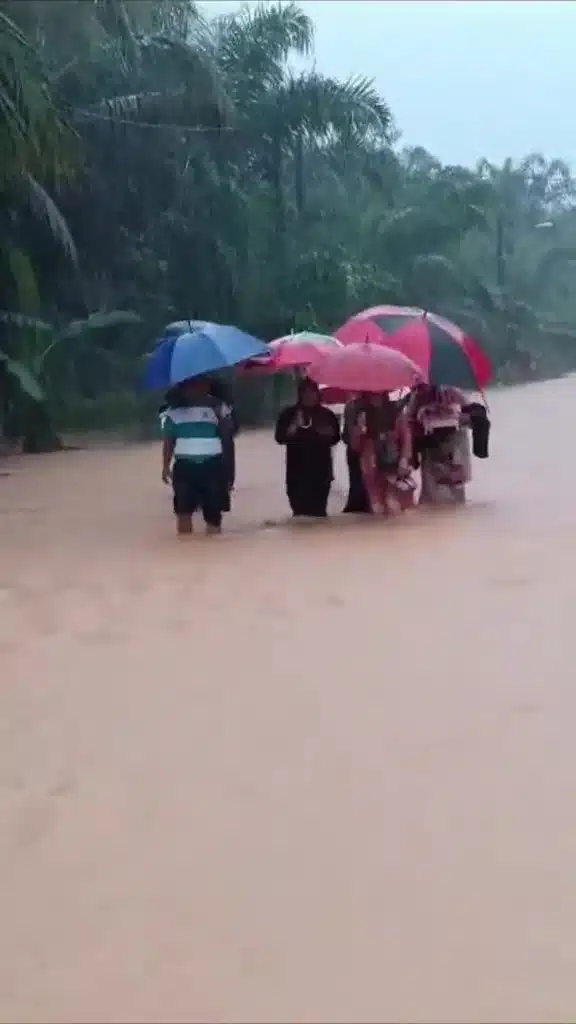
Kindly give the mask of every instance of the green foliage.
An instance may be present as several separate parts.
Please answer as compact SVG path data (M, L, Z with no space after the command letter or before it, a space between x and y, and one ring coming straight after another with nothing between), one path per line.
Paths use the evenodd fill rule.
M371 83L359 75L343 82L304 67L314 52L313 22L296 3L266 3L215 18L189 0L0 0L0 309L18 311L0 314L0 418L24 432L39 429L36 406L42 406L42 426L93 428L150 417L153 404L137 395L143 355L165 323L185 317L236 323L264 338L306 328L328 333L357 309L383 302L422 306L453 318L477 334L490 351L501 379L558 372L576 366L576 301L572 285L576 254L575 183L566 164L534 154L498 168L483 160L476 168L446 166L422 148L401 149L390 108ZM234 380L242 418L247 424L269 419L290 390L290 380Z

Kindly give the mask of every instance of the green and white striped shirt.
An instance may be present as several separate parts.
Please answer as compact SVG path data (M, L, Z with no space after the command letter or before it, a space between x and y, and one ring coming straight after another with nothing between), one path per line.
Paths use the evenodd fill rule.
M174 458L200 461L220 455L223 451L220 427L220 418L213 403L204 403L182 407L168 408L162 415L162 435L175 440Z

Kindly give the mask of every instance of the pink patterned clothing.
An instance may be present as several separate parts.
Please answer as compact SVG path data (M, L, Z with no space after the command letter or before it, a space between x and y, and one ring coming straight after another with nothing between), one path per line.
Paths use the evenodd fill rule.
M364 484L372 512L381 515L395 515L414 506L415 482L409 468L410 448L410 431L407 418L404 414L400 414L391 430L386 434L382 433L376 438L371 438L363 427L356 426L352 434L352 446L359 454ZM387 437L396 445L404 466L395 471L385 471L379 465L377 455L378 443L385 441Z
M422 483L421 502L439 503L446 494L462 502L465 498L465 486L471 479L470 443L467 430L462 423L462 408L466 400L462 393L452 388L423 388L417 392L411 412L420 450Z

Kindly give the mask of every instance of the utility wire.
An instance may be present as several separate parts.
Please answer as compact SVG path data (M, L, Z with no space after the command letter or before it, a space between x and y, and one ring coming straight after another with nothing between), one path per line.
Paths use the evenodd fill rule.
M92 112L83 110L74 110L73 116L90 120L104 121L133 126L148 129L173 129L180 132L192 134L199 133L210 133L235 132L240 129L232 126L184 126L175 124L161 123L159 124L131 119L118 117L112 113L108 114Z

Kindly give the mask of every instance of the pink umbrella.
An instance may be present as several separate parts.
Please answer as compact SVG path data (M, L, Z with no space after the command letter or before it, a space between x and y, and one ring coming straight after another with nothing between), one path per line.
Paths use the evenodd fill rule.
M260 375L300 369L317 360L323 356L324 352L340 348L340 342L331 336L308 331L286 335L269 342L269 356L250 360L244 367L244 372L253 375Z
M322 348L310 340L293 340L288 337L272 341L269 346L275 371L291 370L304 367L323 358L324 352L330 350ZM339 346L335 341L335 347Z
M319 384L344 390L350 392L388 392L412 387L425 378L421 369L411 360L401 353L382 345L369 342L358 344L351 344L341 349L325 353L323 357L309 366L307 370L308 376Z
M328 405L337 405L346 404L351 397L351 394L344 389L327 386L320 386L321 403Z

